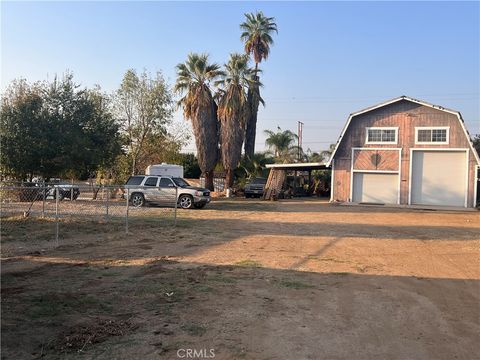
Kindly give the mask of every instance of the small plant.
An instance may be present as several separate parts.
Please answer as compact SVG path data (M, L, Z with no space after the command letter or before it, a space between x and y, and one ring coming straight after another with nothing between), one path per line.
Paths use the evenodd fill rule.
M259 262L254 260L246 259L235 263L236 265L246 267L262 267L262 264Z

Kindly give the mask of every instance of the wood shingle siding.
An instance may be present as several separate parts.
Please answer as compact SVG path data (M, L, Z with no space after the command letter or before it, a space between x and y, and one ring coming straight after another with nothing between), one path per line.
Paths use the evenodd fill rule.
M398 171L399 167L399 152L396 150L377 150L359 149L354 151L354 157L353 170L366 170L368 171L373 170Z

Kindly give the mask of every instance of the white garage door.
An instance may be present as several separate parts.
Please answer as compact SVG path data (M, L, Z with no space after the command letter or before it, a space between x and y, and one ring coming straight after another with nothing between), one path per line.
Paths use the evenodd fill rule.
M466 152L450 151L413 151L412 166L411 200L412 204L460 206L465 206L466 166Z
M398 204L398 174L372 173L365 173L355 172L353 179L353 202L383 203L388 204Z

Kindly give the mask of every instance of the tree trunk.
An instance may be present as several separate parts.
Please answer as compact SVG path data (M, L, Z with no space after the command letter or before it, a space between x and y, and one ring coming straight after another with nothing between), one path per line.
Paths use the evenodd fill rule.
M205 179L205 186L208 190L213 191L214 191L214 182L213 184L214 176L214 172L212 169L211 171L207 171L204 173Z
M256 96L251 93L256 90L249 89L247 98L248 104L248 115L246 123L245 143L244 148L246 156L250 158L254 155L255 151L256 128L258 105L258 99L256 106L255 103Z
M233 186L234 178L234 170L232 169L227 169L226 172L225 184L225 188L230 188Z
M246 156L250 158L254 155L255 151L256 128L257 118L259 103L259 88L258 83L256 83L249 87L247 95L248 110L248 114L246 123L245 142L244 148ZM255 68L255 72L254 79L258 82L259 78L257 77L258 69L258 63L256 63Z
M132 176L136 174L136 159L135 154L132 159L132 172L131 174Z

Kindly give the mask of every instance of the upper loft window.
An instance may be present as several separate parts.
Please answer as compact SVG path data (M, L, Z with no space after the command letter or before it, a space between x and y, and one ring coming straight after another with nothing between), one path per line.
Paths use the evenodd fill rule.
M375 127L367 128L367 132L366 141L367 144L396 144L398 139L398 128Z
M449 140L449 127L418 127L414 129L416 129L415 142L417 144L448 144Z

